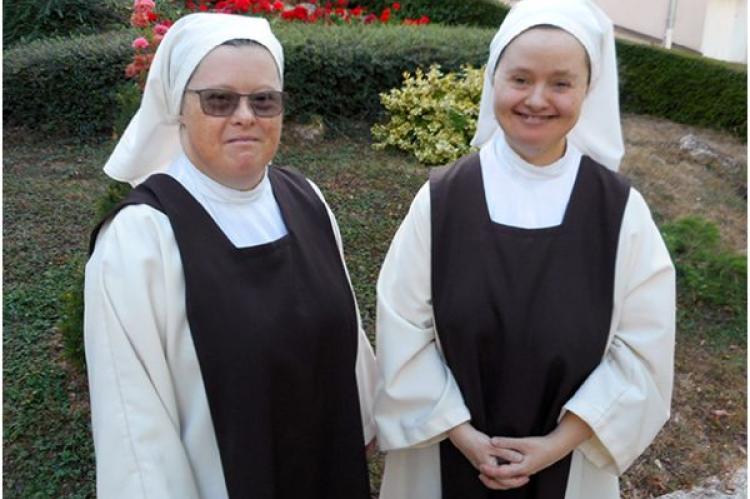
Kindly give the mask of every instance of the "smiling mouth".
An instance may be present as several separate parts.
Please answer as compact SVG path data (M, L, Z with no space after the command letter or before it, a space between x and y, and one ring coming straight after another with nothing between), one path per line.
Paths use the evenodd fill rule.
M259 139L251 137L239 137L237 138L233 138L226 141L227 144L243 144L248 143L259 142Z
M514 111L515 115L522 119L523 122L530 124L539 124L544 123L556 118L556 115L535 115L518 112Z

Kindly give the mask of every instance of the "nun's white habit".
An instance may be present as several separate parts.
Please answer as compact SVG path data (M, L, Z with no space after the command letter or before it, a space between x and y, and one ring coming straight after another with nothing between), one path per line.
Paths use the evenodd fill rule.
M513 8L491 43L477 130L473 144L480 148L481 182L490 220L510 228L552 230L563 222L583 154L616 171L623 151L618 111L616 65L612 24L600 10L587 0L523 0ZM616 246L611 320L601 361L565 403L557 419L570 410L590 425L594 435L572 452L564 498L569 499L614 499L619 497L618 477L645 450L669 416L672 387L675 313L675 277L672 263L643 197L632 187L628 194ZM440 444L451 428L473 419L455 377L447 363L433 306L433 293L431 189L428 183L419 191L388 252L379 278L377 332L378 361L382 378L377 391L374 410L380 448L387 451L381 499L438 499L442 497ZM493 115L493 70L504 47L525 29L541 24L558 26L575 36L587 50L592 64L592 81L579 121L568 136L566 154L556 162L541 169L524 161L508 145ZM523 385L524 379L508 378L503 382ZM546 314L543 303L535 312Z
M185 280L179 249L168 216L146 204L127 206L99 232L95 250L86 267L85 304L85 340L97 466L97 495L108 498L224 498L228 493L204 383L186 313ZM260 184L250 191L242 192L222 186L199 171L181 151L177 118L184 88L195 67L211 49L230 39L252 39L269 49L283 74L282 49L265 20L220 14L196 14L182 18L170 29L159 49L149 75L142 105L104 168L109 176L136 185L155 172L165 172L196 199L235 247L258 246L282 238L288 233L266 173ZM370 413L377 368L369 343L360 324L357 310L358 341L356 377L364 438L362 447L375 436ZM343 266L340 234L334 217L316 186L312 186L327 210ZM305 407L299 407L299 417L305 418Z

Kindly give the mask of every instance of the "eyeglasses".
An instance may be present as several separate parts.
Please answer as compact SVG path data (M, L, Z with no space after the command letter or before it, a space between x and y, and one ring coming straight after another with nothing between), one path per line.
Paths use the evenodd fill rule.
M204 114L211 116L224 117L232 115L235 111L242 97L247 97L250 106L257 117L273 117L282 113L284 108L285 93L281 91L265 91L248 94L242 94L228 90L220 89L209 89L200 90L190 89L186 89L186 91L198 94L200 101L201 108Z

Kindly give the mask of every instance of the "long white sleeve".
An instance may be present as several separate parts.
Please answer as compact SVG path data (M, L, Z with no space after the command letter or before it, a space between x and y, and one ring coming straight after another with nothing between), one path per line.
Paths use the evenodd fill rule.
M444 438L446 431L471 418L459 389L441 353L435 332L431 300L431 249L429 185L425 184L420 190L393 240L380 273L377 289L377 357L383 379L376 396L375 415L380 447L385 450L430 445Z
M198 498L199 494L189 459L182 441L176 395L166 357L166 333L168 317L170 266L180 266L180 261L164 261L165 243L153 209L143 206L126 208L101 232L95 251L86 268L85 297L85 343L90 389L93 430L97 464L97 493L99 497L128 499L144 497L177 498Z
M342 239L337 221L319 188L312 182L308 181L325 205L334 233L341 259L354 300L356 311L358 334L358 350L355 369L358 389L364 439L365 444L369 443L376 435L376 430L373 418L373 408L376 385L379 377L378 369L372 347L362 326L361 316L349 273L345 262Z
M675 331L675 274L673 265L659 232L641 195L636 190L631 189L621 228L616 262L613 316L608 345L602 361L563 408L575 413L591 426L595 436L579 447L586 458L599 467L620 475L643 452L669 417L672 390Z

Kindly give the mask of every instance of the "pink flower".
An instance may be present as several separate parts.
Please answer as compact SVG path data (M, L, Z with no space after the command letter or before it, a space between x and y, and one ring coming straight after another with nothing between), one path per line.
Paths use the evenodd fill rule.
M150 22L148 18L148 14L145 12L134 12L131 16L130 22L133 27L144 28L148 26Z
M131 78L137 75L138 73L138 69L134 63L129 63L131 64L128 64L125 70L126 78Z
M363 22L366 24L370 24L376 21L378 18L375 14L371 13L364 17Z
M152 0L135 0L133 6L134 12L149 12L155 8L155 2Z
M154 35L162 36L165 35L169 28L169 27L163 24L156 24L153 29Z
M149 44L149 42L143 37L139 37L134 40L132 44L132 47L137 50L140 50L148 48Z

